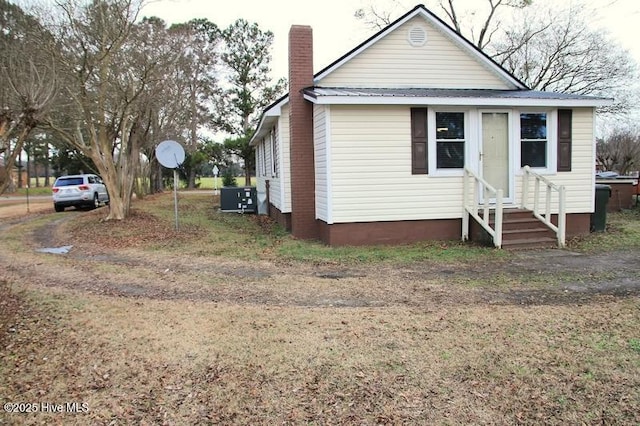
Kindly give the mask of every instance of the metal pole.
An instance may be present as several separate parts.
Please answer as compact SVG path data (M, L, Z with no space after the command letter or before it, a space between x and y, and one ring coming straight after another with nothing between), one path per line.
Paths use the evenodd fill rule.
M174 169L174 198L175 220L175 224L176 230L177 232L179 228L178 209L177 187L178 185L178 173L176 169Z

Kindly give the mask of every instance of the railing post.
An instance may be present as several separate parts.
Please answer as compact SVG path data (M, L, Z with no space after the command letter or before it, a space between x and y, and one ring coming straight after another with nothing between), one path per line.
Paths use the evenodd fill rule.
M546 198L545 203L546 201L545 217L546 221L550 223L551 221L551 202L552 188L550 184L546 182Z
M495 221L494 225L495 227L495 231L494 244L497 248L501 248L502 242L503 203L503 190L499 188L496 192L496 198Z
M529 166L525 166L523 170L524 171L523 176L523 182L522 199L521 208L526 210L527 206L528 199L529 185Z
M559 248L564 248L566 241L566 229L565 194L565 188L563 185L559 187L559 200L558 223L558 244Z
M534 204L533 209L534 213L540 214L539 213L539 206L540 186L540 180L539 180L536 175L535 179L534 194Z
M462 241L467 241L469 238L469 212L467 211L467 207L469 192L469 175L467 170L465 167L463 174L463 196L462 227Z
M489 222L490 206L489 207L490 192L488 188L483 185L482 184L483 210L483 218L487 223Z

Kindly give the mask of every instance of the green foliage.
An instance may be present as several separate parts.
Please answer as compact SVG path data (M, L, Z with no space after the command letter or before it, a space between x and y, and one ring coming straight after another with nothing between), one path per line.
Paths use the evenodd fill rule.
M224 172L222 176L223 180L223 186L226 187L236 187L237 185L236 181L231 168L227 168Z
M494 258L509 255L504 251L500 251L490 248L472 246L458 242L425 242L402 246L376 246L354 247L331 247L320 243L287 239L278 248L279 254L285 258L298 261L321 262L360 263L388 262L397 263L420 261L436 261L440 262L457 261L473 261L488 257Z
M57 139L52 140L53 146L53 152L50 163L54 171L54 175L59 176L64 174L97 173L97 169L92 160L77 149L65 142Z
M633 339L629 339L629 347L634 351L640 353L640 339L632 338Z
M261 30L257 23L250 24L243 19L239 19L221 32L226 47L221 56L222 62L229 72L228 77L231 87L224 92L221 100L223 108L219 108L220 113L214 118L214 123L222 130L232 135L248 137L250 129L254 128L262 109L278 97L284 91L285 83L282 79L272 86L270 77L271 47L273 40L273 33Z
M223 91L212 121L215 127L234 136L224 143L229 152L242 158L245 164L245 183L248 184L251 174L255 167L255 158L253 149L249 144L254 129L258 123L259 117L263 108L271 103L284 92L285 86L284 78L272 85L270 75L271 49L273 34L269 31L262 31L256 23L251 24L241 18L222 31L225 49L221 56L221 60L228 72L229 88Z
M245 167L245 185L250 185L250 179L251 171L255 169L255 161L254 148L249 144L250 138L249 136L242 136L244 137L229 138L224 141L224 148L228 156L229 155L235 155L243 159Z
M606 232L601 232L593 233L588 236L569 241L568 248L575 251L588 252L594 252L601 251L604 246L609 250L621 250L636 249L640 247L640 208L635 208L630 210L624 210L620 212L607 212L607 223Z
M204 139L204 141L199 145L198 150L204 153L209 163L217 165L220 169L220 167L228 164L229 158L226 150L223 144L219 143L213 141L208 139Z
M184 161L178 170L179 170L179 176L182 181L188 182L189 177L192 173L196 176L200 175L203 167L208 164L208 158L205 152L199 151L193 152L186 152Z

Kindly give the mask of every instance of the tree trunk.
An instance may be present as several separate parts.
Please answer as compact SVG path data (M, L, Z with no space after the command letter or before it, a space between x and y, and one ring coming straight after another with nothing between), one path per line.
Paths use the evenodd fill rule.
M188 181L188 189L195 189L196 172L194 168L191 168L189 172Z
M21 153L21 149L18 154L17 164L18 164L17 168L18 168L17 185L18 189L23 187L22 176L22 157ZM14 166L8 166L11 168Z
M34 150L33 169L33 170L35 177L35 184L36 188L39 188L40 186L39 174L38 169L39 158L37 154L38 150Z
M49 143L45 141L45 170L44 168L45 176L45 187L49 187L51 186L50 181L50 166L49 147Z
M27 156L26 176L26 186L29 187L30 185L32 173L31 172L31 156L29 152L31 150L27 150L26 152Z
M251 171L248 166L247 168L246 160L245 162L245 186L251 186Z
M32 130L32 127L26 126L18 135L12 152L9 143L6 144L7 148L4 153L4 175L0 180L0 195L6 191L13 192L15 191L15 183L12 178L12 174L16 160L16 159L21 152L24 145L25 140Z

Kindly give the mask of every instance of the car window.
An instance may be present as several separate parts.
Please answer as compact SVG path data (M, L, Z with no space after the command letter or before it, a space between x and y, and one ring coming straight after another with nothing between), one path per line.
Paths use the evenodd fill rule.
M92 184L97 183L95 178L93 176L89 176L88 178L88 182Z
M58 187L67 186L81 185L84 183L82 177L71 177L67 178L61 178L57 179L54 185L54 186Z

